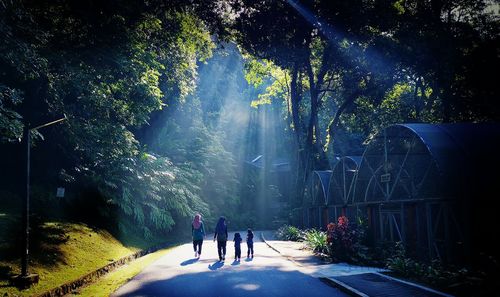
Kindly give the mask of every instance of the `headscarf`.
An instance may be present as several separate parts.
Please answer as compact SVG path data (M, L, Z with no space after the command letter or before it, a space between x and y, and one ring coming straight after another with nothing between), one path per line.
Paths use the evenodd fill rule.
M196 214L194 218L193 223L192 223L194 228L196 229L200 228L201 224L201 216L200 214Z
M218 221L218 222L216 226L215 232L218 233L224 233L226 230L225 218L222 216L221 216Z

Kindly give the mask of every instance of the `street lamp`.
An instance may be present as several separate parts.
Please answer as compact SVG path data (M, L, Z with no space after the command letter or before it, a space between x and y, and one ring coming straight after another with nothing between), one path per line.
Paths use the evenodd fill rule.
M38 282L38 275L34 274L29 275L28 270L29 246L29 222L30 200L30 156L31 136L31 132L63 121L67 120L66 114L63 118L37 126L33 128L25 128L26 150L27 155L26 172L26 197L24 203L23 221L24 227L24 238L23 236L24 250L22 255L21 264L21 274L18 279L20 286L29 286L30 284Z

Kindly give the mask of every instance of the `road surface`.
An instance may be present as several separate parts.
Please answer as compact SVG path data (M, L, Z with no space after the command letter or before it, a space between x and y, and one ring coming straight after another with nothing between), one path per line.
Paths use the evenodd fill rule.
M228 241L226 258L226 262L219 262L215 243L208 237L204 240L202 254L199 260L195 259L192 244L186 244L176 248L144 270L129 282L117 290L112 296L116 297L121 296L198 296L202 297L217 296L282 296L287 297L304 296L349 296L344 293L323 283L318 279L311 276L303 269L268 247L265 243L260 240L260 232L255 232L255 241L254 246L255 254L253 259L246 259L246 242L242 243L242 258L240 262L234 261L234 246L232 241ZM229 239L233 239L235 233L231 233ZM241 232L243 238L245 233Z

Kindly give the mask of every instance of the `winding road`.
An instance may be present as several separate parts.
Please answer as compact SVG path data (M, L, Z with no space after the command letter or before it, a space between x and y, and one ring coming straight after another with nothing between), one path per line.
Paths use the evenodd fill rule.
M201 296L205 297L214 296L314 296L349 296L344 293L323 283L317 278L310 276L305 269L288 260L270 248L260 240L260 232L255 232L255 258L246 260L246 243L242 243L242 258L240 262L234 260L234 247L232 241L228 241L228 248L225 262L219 262L215 243L208 236L204 241L201 259L195 259L192 244L185 244L174 249L169 253L148 267L126 284L117 290L112 296ZM234 239L234 232L229 238Z

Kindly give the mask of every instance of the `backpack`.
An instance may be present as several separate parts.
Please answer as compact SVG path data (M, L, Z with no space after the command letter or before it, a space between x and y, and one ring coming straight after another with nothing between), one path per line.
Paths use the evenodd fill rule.
M217 240L220 241L227 241L226 230L227 230L227 229L222 232L218 232L217 235Z

